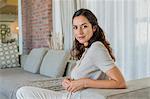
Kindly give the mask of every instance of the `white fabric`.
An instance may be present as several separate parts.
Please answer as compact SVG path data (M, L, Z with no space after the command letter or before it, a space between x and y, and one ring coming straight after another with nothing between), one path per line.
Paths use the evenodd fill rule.
M80 96L80 91L73 94L74 93L70 93L65 90L61 91L55 91L39 88L37 87L25 86L23 87L22 87L17 91L16 95L17 99L81 99ZM84 98L82 99L86 99L88 98Z
M49 90L39 88L35 87L34 87L24 86L26 87L22 87L17 91L16 95L17 99L62 99L62 93L57 92Z
M54 42L58 42L58 40L62 41L60 40L63 39L64 47L63 45L65 51L66 50L70 50L72 46L73 37L72 26L72 16L75 10L75 1L73 0L52 0L52 5L53 25L52 40L53 40L52 43ZM53 43L56 44L51 46L54 46L51 48L55 49L59 49L57 47L59 46L55 46L57 44ZM55 37L58 37L59 35L60 38L59 39L55 39ZM58 45L61 45L61 41L60 44ZM62 36L61 38L60 36Z
M24 69L24 70L34 73L38 73L41 65L41 63L45 54L46 54L47 50L47 48L34 48L36 49L32 49L27 58L23 67Z
M66 67L67 61L69 58L69 54L63 50L48 50L48 51L43 60L40 68L40 74L45 75L51 77L62 77L64 73Z
M95 90L97 91L93 90L95 91L91 90L93 91L87 89L73 93L70 93L65 90L61 91L55 91L43 89L35 87L25 86L23 87L22 87L17 91L16 95L17 99L93 99L93 95L94 97L94 99L105 99L107 98L103 95L97 92L99 91Z

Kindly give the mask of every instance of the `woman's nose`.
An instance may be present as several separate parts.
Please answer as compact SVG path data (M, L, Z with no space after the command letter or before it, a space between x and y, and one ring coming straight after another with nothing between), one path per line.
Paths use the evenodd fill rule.
M78 28L77 33L78 35L82 35L83 33L83 32L81 28Z

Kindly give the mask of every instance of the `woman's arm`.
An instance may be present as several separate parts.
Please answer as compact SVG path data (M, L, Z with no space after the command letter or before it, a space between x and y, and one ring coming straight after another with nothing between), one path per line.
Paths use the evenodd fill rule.
M87 88L104 88L111 89L115 88L113 89L120 88L126 88L126 84L124 79L119 69L115 66L114 67L107 71L106 73L109 77L109 80L95 80L87 78L82 78L78 80L74 80L69 83L68 84L68 88L65 89L68 90L70 92L75 92L82 89Z
M124 79L119 69L115 66L114 67L107 71L106 74L108 75L109 79L110 80L99 80L85 79L86 80L85 83L85 87L89 88L87 87L96 88L126 88L126 84Z

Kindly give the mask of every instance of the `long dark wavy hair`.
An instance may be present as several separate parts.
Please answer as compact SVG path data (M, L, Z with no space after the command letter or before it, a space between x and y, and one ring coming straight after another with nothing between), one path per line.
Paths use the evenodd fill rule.
M77 10L74 14L72 18L72 22L73 24L73 19L78 16L83 16L87 18L90 23L91 23L92 27L93 29L93 27L97 29L96 30L93 34L93 35L89 41L88 40L88 44L87 48L89 48L92 44L93 42L98 41L102 42L107 49L112 59L115 61L115 58L112 52L112 48L110 47L110 43L106 40L105 35L103 31L99 25L98 24L97 18L96 17L90 10L86 9L82 9L84 8ZM78 60L80 59L82 55L85 50L85 46L83 44L79 43L79 41L75 38L72 50L71 49L71 53L72 57Z

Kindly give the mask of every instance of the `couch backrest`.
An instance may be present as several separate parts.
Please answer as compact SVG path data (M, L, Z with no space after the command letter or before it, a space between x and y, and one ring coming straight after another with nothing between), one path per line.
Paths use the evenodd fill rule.
M64 73L66 67L67 61L69 58L69 53L67 51L61 50L50 50L52 49L48 50L47 54L45 55L40 68L40 74L52 77L62 77Z
M48 67L50 72L53 70L50 70L49 66L50 68L50 66L55 69L57 68L52 66L55 65L59 65L59 64L51 63L53 64L49 63L51 61L54 62L59 62L57 61L62 62L60 60L62 55L62 59L64 62L65 61L64 63L60 64L60 65L63 65L65 63L65 66L62 68L66 69L61 71L63 71L63 76L67 76L70 75L70 72L72 68L72 66L74 63L74 61L70 61L69 59L70 55L69 57L69 52L67 52L67 57L60 54L63 54L62 50L49 50L49 53L47 52L44 57L42 61L42 62L46 61L47 63L45 64L49 64L47 66L47 69ZM25 54L22 54L20 58L21 66L23 69L25 64L25 63L29 55ZM46 66L44 67L39 67L44 70L46 67ZM45 75L45 73L42 73L43 71L40 73L43 75ZM48 59L44 59L44 58L48 58ZM63 58L64 56L64 60L63 59ZM44 64L44 63L40 63L43 64ZM47 61L49 60L49 62ZM46 72L48 72L47 70ZM48 76L47 74L46 76Z
M34 73L39 73L40 67L43 59L48 50L48 48L35 48L33 49L32 49L30 53L29 54L29 55L26 60L24 64L23 69L29 72Z
M76 63L76 61L74 60L67 60L67 62L65 70L63 76L70 76L70 73L74 67ZM23 67L26 60L28 56L27 54L22 54L20 58L21 62L20 60L21 64L22 68Z

